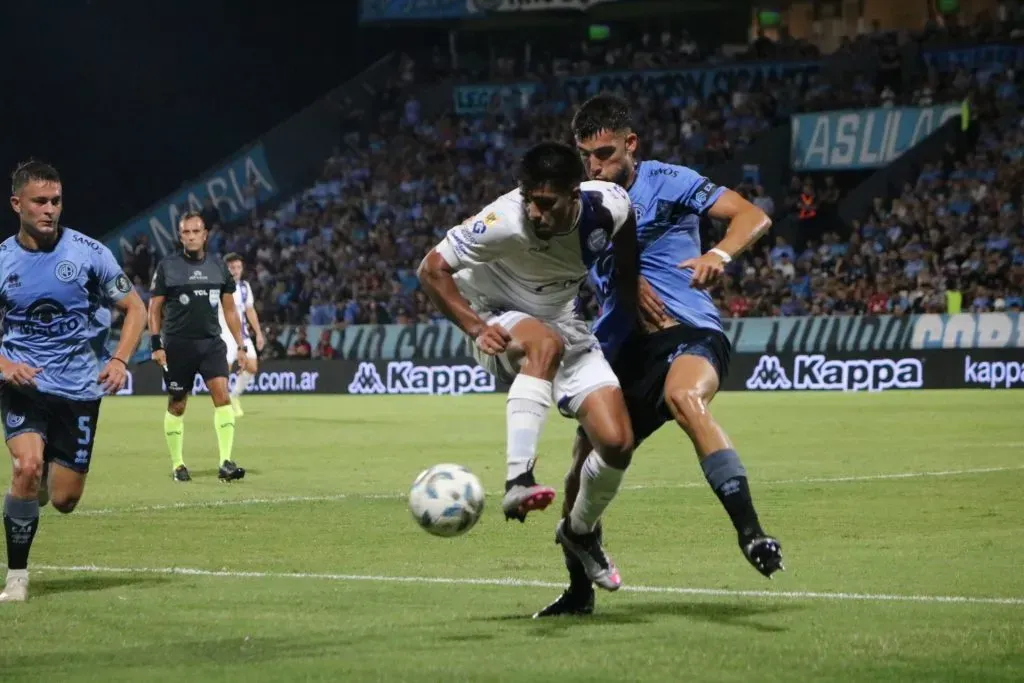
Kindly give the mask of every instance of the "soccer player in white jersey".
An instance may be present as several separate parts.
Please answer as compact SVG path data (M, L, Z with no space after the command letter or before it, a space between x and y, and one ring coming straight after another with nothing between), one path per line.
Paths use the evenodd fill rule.
M254 306L252 289L248 282L242 279L244 264L243 257L236 253L229 253L224 259L226 266L237 284L234 294L236 310L240 313L242 331L247 357L252 360L252 372L242 369L238 374L235 386L231 391L231 402L236 418L245 415L240 404L240 397L258 371L257 354L262 351L265 341L258 316ZM219 307L220 324L227 349L227 359L229 370L237 360L238 349L228 328L223 307ZM255 346L253 341L255 335Z
M549 409L554 402L565 416L576 418L594 445L584 465L577 497L569 515L556 528L556 541L579 559L593 582L610 591L622 585L617 568L604 551L594 528L619 488L633 451L632 429L619 383L586 323L575 314L575 299L594 259L615 257L620 288L626 290L625 310L636 310L637 270L635 220L626 191L614 184L600 181L581 182L586 172L572 147L548 141L530 149L519 164L519 188L500 197L462 225L454 227L424 259L418 271L421 286L441 312L471 339L474 358L497 378L511 383L507 399L507 482L502 507L507 519L525 520L526 512L547 508L556 496L553 488L537 485L533 473L539 438ZM606 249L613 240L618 249Z

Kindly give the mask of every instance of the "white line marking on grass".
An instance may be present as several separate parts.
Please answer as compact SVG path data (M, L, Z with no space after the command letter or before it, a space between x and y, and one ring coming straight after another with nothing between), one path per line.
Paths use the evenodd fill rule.
M350 497L349 493L336 495L312 496L296 496L257 498L248 498L228 500L191 501L167 504L145 505L140 505L117 508L108 508L78 511L76 516L83 516L106 515L122 513L163 511L172 510L267 504L273 504L303 502L313 502L336 501Z
M77 516L97 516L117 514L258 505L317 502L332 502L349 499L364 500L393 500L404 499L407 493L390 493L362 494L357 493L313 496L292 496L257 498L245 498L228 500L190 501L169 504L137 505L116 508L86 509L75 512ZM913 478L954 476L1024 470L1023 466L982 468L925 472L915 472L816 478L756 481L756 486L842 483L908 479ZM703 482L682 482L680 483L642 484L622 486L622 490L641 490L703 488L708 485Z
M1024 470L1023 466L980 468L956 470L878 474L874 475L855 475L849 476L758 481L754 479L755 486L831 483L841 483L933 477L942 477ZM703 482L684 482L676 484L665 484L624 486L623 489L634 490L661 488L702 488L708 485Z
M127 568L92 566L63 566L41 565L33 568L44 571L116 574L144 574L220 578L251 578L420 584L462 585L561 589L565 583L507 578L502 579L367 575L351 574L209 570L179 567L151 568ZM871 594L832 592L742 590L626 585L620 589L627 592L708 596L803 600L936 603L1002 605L1024 606L1024 598L1011 598L954 596Z

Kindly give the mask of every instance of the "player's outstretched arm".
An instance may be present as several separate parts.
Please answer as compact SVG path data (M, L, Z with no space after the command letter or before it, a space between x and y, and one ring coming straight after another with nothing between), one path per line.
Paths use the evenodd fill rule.
M486 323L472 308L468 300L459 292L453 277L454 269L437 249L432 249L422 261L417 272L421 287L440 312L469 336L474 339L487 327Z
M444 239L422 260L417 272L421 287L437 308L472 339L483 352L492 355L504 352L512 336L499 325L489 325L474 311L469 302L459 291L453 277L459 269L470 268L499 259L521 246L515 225L505 217L502 211L493 204L484 209L477 220L451 228Z
M714 247L725 252L732 258L745 251L767 233L772 223L771 220L763 210L749 202L733 190L726 190L709 209L708 214L711 218L729 221L725 238Z
M726 264L746 250L765 234L771 226L771 220L762 210L749 202L733 190L725 189L708 210L706 214L715 219L729 221L724 239L706 253L697 258L684 261L679 267L693 269L692 285L699 288L712 283L721 275Z

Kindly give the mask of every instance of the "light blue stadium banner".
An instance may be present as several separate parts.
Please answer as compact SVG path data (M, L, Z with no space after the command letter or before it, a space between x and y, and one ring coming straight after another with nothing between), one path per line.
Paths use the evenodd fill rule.
M654 93L666 98L677 98L686 101L691 97L703 100L715 93L731 93L745 83L752 90L758 90L767 81L773 78L803 82L822 67L820 61L796 61L792 62L768 62L728 64L719 67L647 71L616 71L583 76L562 78L559 83L571 100L580 102L599 92L617 92L634 93L642 91ZM493 95L504 87L512 92L534 92L536 86L530 82L508 85L484 84L455 87L453 93L456 111L461 114L481 114Z
M198 181L172 194L122 226L107 237L105 243L120 260L125 248L132 246L139 235L146 235L160 257L173 250L178 244L177 225L180 215L187 210L202 210L205 201L210 198L219 209L223 220L230 221L246 213L246 184L253 183L255 201L261 202L276 196L280 190L267 161L264 147L261 142L238 155L222 167Z
M737 353L783 353L870 352L939 349L1020 349L1024 361L1024 315L1011 312L949 315L932 314L901 316L832 316L772 318L743 318L723 320L724 330ZM335 329L319 326L306 326L307 337L314 346L324 332L328 330L331 344L341 360L441 360L467 356L469 351L464 334L446 321L407 325L358 325ZM295 338L297 327L287 327L279 330L277 338L286 349ZM134 360L139 363L149 357L149 342L144 340Z
M791 165L796 170L808 171L823 170L849 170L878 168L890 163L933 133L946 121L961 114L961 103L924 107L906 107L835 111L791 116Z
M533 83L502 84L486 84L454 87L455 112L460 115L484 113L497 95L508 102L514 108L524 108L528 105L529 99L537 89L537 85Z

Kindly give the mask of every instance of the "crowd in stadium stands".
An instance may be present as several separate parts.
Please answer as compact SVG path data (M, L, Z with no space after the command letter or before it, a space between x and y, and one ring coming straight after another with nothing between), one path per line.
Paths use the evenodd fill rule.
M915 183L908 183L900 197L887 202L878 197L869 215L854 224L846 239L836 230L827 230L798 250L780 237L740 261L713 292L725 316L774 316L1020 311L1024 305L1024 215L1021 204L1024 177L1019 160L1024 152L1024 120L1016 116L1009 126L987 128L977 148L967 159L926 165ZM837 199L823 191L822 204Z
M1019 111L1018 73L971 74L963 69L943 76L923 69L915 87L901 88L903 59L922 45L905 36L867 35L842 46L849 56L875 60L879 81L868 81L857 67L809 79L767 80L758 91L747 85L707 98L663 98L644 92L630 94L643 144L640 156L703 168L724 160L768 127L787 121L790 113L838 108L955 102L969 93L986 124L976 149L964 160L951 156L929 168L894 201L876 200L873 211L848 230L837 223L811 231L806 244L792 245L769 238L731 265L727 276L712 292L725 317L821 314L1020 310L1024 270L1022 201L1024 122ZM373 117L362 111L344 120L346 144L329 156L320 182L280 205L261 207L252 202L250 221L221 227L215 207L206 206L207 224L215 227L212 250L243 253L260 315L267 323L320 325L430 321L439 317L418 286L415 270L420 259L449 229L513 186L511 172L520 153L538 139L565 139L573 105L555 89L541 87L530 105L498 99L485 116L464 118L451 113L428 119L411 90L399 84L382 92ZM790 196L778 204L752 184L736 188L778 220L794 208L794 198L809 192L822 217L839 201L839 192L830 178L794 178ZM674 66L692 61L699 50L687 34L650 39L650 52L661 56L654 66ZM598 49L585 57L603 68L647 68L653 64L638 56L642 43L633 52ZM152 247L141 242L125 261L143 294L154 264ZM807 56L807 46L797 43L768 44L758 39L748 55L758 59ZM320 356L332 353L326 340L308 341L303 333L295 348L270 350L270 355ZM450 67L436 54L429 59L431 75ZM407 57L404 70L416 81L417 63ZM360 131L357 120L374 119L375 128ZM592 68L567 57L570 70ZM934 30L914 40L939 40ZM551 56L547 62L557 74L560 61ZM516 76L516 66L506 64L506 77ZM710 226L712 240L724 226ZM973 31L997 32L999 24Z
M970 93L984 122L978 145L963 159L949 150L944 160L926 166L914 183L908 183L899 197L889 202L877 197L871 212L846 230L833 216L841 195L831 175L822 180L794 177L786 202L793 213L808 205L813 208L801 222L799 233L808 239L797 247L778 237L773 244L764 244L729 267L729 276L712 292L725 316L783 316L1021 310L1024 280L1024 123L1019 107L1019 86L1010 74L994 74L988 84Z
M434 80L451 77L466 82L499 82L628 70L669 69L737 61L772 61L817 59L821 51L811 42L792 37L783 26L776 40L769 39L762 33L744 49L708 42L714 37L701 35L688 20L678 25L664 24L655 29L648 24L613 24L609 36L603 40L566 40L564 28L558 27L530 30L528 60L521 31L490 32L464 37L470 50L453 60L448 50L439 47L415 65L409 62L406 71L411 80L417 75ZM919 33L883 31L877 22L853 38L843 38L835 56L852 71L870 71L876 66L894 66L920 48L959 43L977 44L1020 37L1024 32L1021 10L1010 6L1017 3L1002 3L1007 6L995 13L983 12L969 22L963 22L952 16L941 21L934 17Z

